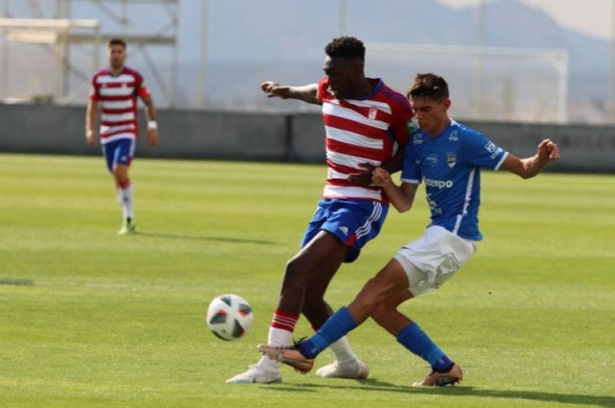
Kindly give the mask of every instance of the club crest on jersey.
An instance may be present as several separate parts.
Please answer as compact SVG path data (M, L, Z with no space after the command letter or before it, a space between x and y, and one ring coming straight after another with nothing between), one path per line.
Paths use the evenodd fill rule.
M425 167L428 168L433 168L437 166L438 164L438 157L436 154L432 154L425 158L424 163Z
M447 152L447 165L451 168L453 168L455 166L456 162L457 154L453 152Z
M377 115L378 111L377 107L373 106L369 108L368 117L371 120L375 120Z

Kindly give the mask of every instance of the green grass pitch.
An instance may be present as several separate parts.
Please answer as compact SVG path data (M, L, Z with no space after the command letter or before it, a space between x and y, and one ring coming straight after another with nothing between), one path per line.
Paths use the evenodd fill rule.
M481 223L485 237L473 259L439 291L411 301L402 306L465 371L466 377L460 388L414 389L408 386L428 373L428 366L370 321L349 335L356 352L371 368L371 377L366 381L319 379L312 374L301 376L283 366L283 385L226 385L225 380L258 361L256 344L265 341L285 262L293 255L322 190L326 170L324 166L136 159L131 172L136 194L138 235L117 237L121 217L110 176L106 173L102 158L0 155L0 406L5 407L589 407L615 408L615 177L545 173L527 182L504 172L484 172ZM423 194L410 213L399 215L392 209L381 235L366 247L357 263L343 266L332 283L327 298L335 309L349 303L364 283L404 244L419 236L429 219ZM208 331L203 318L210 299L222 293L237 293L249 301L255 310L255 325L243 340L221 342ZM303 318L296 329L296 337L311 333ZM318 359L317 368L332 361L329 352Z

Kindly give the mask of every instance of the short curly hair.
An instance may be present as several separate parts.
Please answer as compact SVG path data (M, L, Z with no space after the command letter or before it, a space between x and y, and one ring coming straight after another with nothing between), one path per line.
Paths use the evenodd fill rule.
M337 57L352 59L356 58L363 60L365 59L365 47L362 41L354 37L347 36L343 36L333 39L325 48L325 52L330 58Z

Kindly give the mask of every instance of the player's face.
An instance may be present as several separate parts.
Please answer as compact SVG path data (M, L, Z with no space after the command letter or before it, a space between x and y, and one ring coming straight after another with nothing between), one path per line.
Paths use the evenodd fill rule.
M442 132L449 122L448 110L451 104L450 99L435 100L428 97L412 97L411 102L418 122L421 130L433 136L436 136Z
M362 78L362 70L359 64L355 61L334 57L332 58L327 56L323 64L323 69L328 78L328 82L332 93L339 99L351 99L358 96L357 93L358 85Z
M126 51L124 47L120 44L114 44L109 47L107 51L107 55L110 67L116 69L122 68L124 64L126 57Z

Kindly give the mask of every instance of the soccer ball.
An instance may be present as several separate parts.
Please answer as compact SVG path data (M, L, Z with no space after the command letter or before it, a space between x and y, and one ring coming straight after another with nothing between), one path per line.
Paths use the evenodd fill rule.
M238 295L230 294L226 294L214 298L209 305L207 312L206 321L213 334L219 338L227 341L236 340L244 336L251 327L253 322L253 312L251 307L247 301Z

